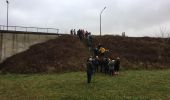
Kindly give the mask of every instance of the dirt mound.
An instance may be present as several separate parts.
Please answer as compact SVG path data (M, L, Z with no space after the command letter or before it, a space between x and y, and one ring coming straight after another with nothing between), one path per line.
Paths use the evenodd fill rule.
M21 53L15 55L7 59L1 64L0 63L0 68L2 72L17 73L37 73L56 72L76 71L84 70L83 64L87 59L89 57L89 53L87 49L83 43L78 39L78 37L67 35L63 36L61 36L55 39L47 41L48 42L38 44L31 46L28 50Z
M170 39L155 38L145 37L130 37L112 36L104 36L100 37L95 37L94 41L96 46L100 43L106 48L110 49L110 54L109 54L111 58L119 56L121 57L122 66L125 67L129 68L133 68L137 69L143 67L148 69L151 68L170 68Z
M84 43L86 42L87 41L80 42L79 38L75 36L65 35L52 40L46 41L48 42L38 44L31 46L28 50L21 53L15 55L7 59L1 64L0 65L0 70L5 73L5 72L14 73L23 73L21 74L30 73L40 73L57 72L78 71L84 70L85 68L83 65L86 61L90 54L89 55L88 49ZM94 45L96 46L100 43L106 48L110 49L109 56L110 58L114 58L118 56L121 58L121 63L122 67L127 68L131 68L135 69L146 68L146 69L153 68L170 68L170 39L153 38L145 37L139 38L131 37L109 36L95 36L94 39Z

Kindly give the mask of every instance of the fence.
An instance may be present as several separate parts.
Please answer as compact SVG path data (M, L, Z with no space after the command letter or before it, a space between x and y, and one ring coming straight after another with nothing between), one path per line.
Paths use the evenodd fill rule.
M44 42L48 40L53 39L59 36L65 34L63 33L59 33L59 29L53 28L48 28L32 27L14 26L8 26L8 27L4 25L0 25L0 63L7 58L15 54L26 50L32 45L39 43Z
M53 28L46 28L34 27L30 27L16 26L10 26L0 25L0 30L3 31L7 31L20 32L32 32L43 33L47 33L58 34L59 33L59 29Z

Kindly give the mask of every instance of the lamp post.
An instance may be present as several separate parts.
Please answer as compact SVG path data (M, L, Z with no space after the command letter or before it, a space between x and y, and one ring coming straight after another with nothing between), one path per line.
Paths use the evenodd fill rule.
M101 35L101 16L103 12L106 8L106 6L105 6L100 13L100 37Z
M7 32L8 30L8 14L9 2L10 1L6 0L7 6Z

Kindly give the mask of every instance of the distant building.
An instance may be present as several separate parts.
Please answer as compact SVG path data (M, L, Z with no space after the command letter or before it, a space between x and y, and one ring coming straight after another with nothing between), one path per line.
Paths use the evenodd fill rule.
M126 37L125 32L122 32L122 37Z

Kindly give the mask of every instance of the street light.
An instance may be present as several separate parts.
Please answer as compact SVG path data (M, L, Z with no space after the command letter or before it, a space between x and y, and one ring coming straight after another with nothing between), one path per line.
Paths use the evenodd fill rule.
M100 14L100 37L101 35L101 16L103 12L106 8L106 5L102 10Z
M9 2L10 1L6 0L7 6L7 32L8 30L8 14Z

